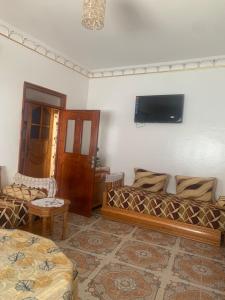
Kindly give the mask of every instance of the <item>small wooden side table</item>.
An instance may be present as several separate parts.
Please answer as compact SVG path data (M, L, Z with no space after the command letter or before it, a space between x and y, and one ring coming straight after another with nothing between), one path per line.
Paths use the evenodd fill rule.
M92 208L95 208L102 205L103 201L103 194L105 190L105 180L106 174L110 174L110 168L108 167L96 167L95 172L94 192L93 199Z
M50 234L54 233L53 232L54 220L54 216L59 215L63 215L62 239L65 239L66 235L67 227L67 221L70 202L70 201L66 199L62 199L64 200L64 204L62 206L58 207L47 207L34 205L31 201L28 205L29 225L29 231L32 232L33 224L33 216L37 216L41 218L42 218L42 235L45 236L47 235L47 228L48 218L50 218Z

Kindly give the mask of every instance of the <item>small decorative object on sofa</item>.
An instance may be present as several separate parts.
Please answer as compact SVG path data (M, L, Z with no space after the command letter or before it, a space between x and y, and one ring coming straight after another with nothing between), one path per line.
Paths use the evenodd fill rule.
M205 200L213 199L213 194L215 186L215 178L201 178L186 180L187 186L192 187L193 192L188 191L191 198L183 198L173 194L158 192L152 192L146 189L123 185L124 177L123 173L120 174L108 175L106 184L107 188L104 198L102 210L103 216L112 219L117 219L151 228L159 231L183 237L202 242L219 246L221 241L221 235L225 233L225 207L218 207L217 203L213 203ZM196 186L189 185L190 182L198 184Z
M141 188L147 190L151 192L166 192L167 185L169 177L169 175L160 173L158 173L142 169L135 168L134 170L135 172L135 178L134 182L132 186L137 188Z

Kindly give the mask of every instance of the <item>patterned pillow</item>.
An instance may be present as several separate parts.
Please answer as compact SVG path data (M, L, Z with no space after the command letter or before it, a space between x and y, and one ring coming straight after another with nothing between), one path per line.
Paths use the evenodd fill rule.
M176 180L176 194L179 198L183 198L187 199L189 198L202 201L208 202L212 202L215 198L216 178L211 177L209 178L199 177L179 176L175 176Z
M31 201L35 199L38 199L47 197L47 194L45 190L43 190L35 188L31 188L24 185L23 185L11 184L13 185L8 185L3 188L2 191L3 194L14 198L14 199L18 199L22 200Z
M167 185L169 176L166 174L158 173L142 169L134 169L135 173L135 178L134 182L132 186L135 187L141 188L147 190L151 192L165 192L166 190Z

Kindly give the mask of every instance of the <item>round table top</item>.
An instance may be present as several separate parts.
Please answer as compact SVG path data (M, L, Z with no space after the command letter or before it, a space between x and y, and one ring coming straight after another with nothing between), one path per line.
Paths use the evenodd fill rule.
M54 209L59 208L70 205L70 200L66 199L58 198L45 198L41 199L36 199L28 202L28 206L29 206L46 209ZM61 205L58 205L59 204Z
M31 299L52 299L56 300L61 299L69 299L72 294L74 279L74 274L77 274L72 263L56 245L53 241L21 230L14 230L0 229L0 271L1 269L0 278L0 299L14 300Z
M70 204L70 200L66 199L56 198L64 201L63 205L59 206L48 206L50 205L45 206L35 205L34 202L41 200L43 199L38 199L28 202L28 210L29 212L34 211L44 213L49 213L57 211L61 211L62 212L68 210ZM54 198L49 198L49 199L53 199ZM50 204L51 200L49 202ZM45 199L47 199L46 197Z
M64 199L56 198L41 198L43 199L38 199L31 201L31 204L39 207L50 207L48 208L55 207L60 207L64 205L65 201Z

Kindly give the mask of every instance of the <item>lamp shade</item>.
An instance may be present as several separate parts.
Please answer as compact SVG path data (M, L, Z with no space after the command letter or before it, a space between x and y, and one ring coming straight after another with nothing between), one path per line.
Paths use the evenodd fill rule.
M99 30L103 28L104 26L105 10L106 4L106 0L84 0L83 5L83 9L82 24L86 29L95 30Z

